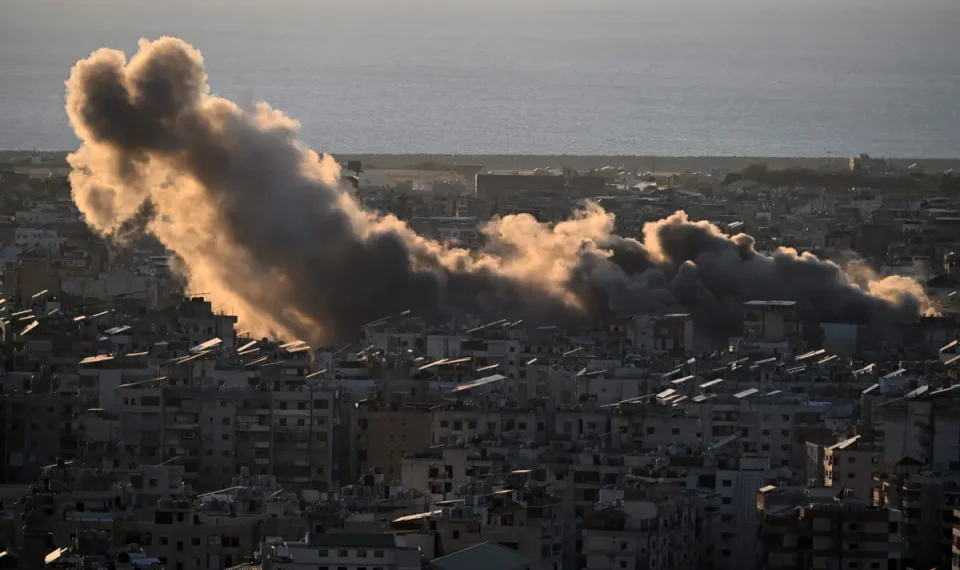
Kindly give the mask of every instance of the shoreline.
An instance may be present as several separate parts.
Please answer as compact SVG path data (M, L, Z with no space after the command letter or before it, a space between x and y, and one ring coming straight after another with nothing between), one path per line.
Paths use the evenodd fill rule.
M403 169L430 163L446 166L474 164L494 170L522 170L544 167L556 168L566 166L585 170L611 165L640 171L675 172L721 170L732 171L741 170L753 164L763 163L772 170L795 168L817 170L848 171L848 157L771 157L749 156L663 156L641 155L580 155L490 154L445 154L331 153L338 161L359 160L366 166L387 169ZM902 168L915 164L925 171L934 172L950 169L960 170L960 158L933 158L885 157L890 166ZM27 158L35 151L27 150L0 150L0 163ZM69 151L37 151L47 161L64 161Z

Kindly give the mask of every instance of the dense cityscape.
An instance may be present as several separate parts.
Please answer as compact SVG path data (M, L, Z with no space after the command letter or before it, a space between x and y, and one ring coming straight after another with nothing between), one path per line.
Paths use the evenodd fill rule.
M135 55L104 48L75 63L66 84L66 115L80 145L70 153L0 152L0 569L165 570L895 570L960 569L960 296L960 176L943 163L870 157L806 159L803 167L698 159L703 168L643 168L628 157L585 166L585 156L554 162L523 156L512 169L454 157L404 165L318 153L302 142L299 123L263 102L244 106L212 94L201 52L177 38L142 40Z
M652 173L609 166L582 173L564 169L496 173L480 165L431 165L389 170L345 163L339 186L369 210L394 214L424 237L482 249L484 224L496 215L525 214L547 224L563 221L591 201L614 213L618 235L644 236L644 226L683 211L690 220L708 220L724 235L750 234L761 256L783 247L838 263L851 277L869 266L876 276L899 275L922 284L929 306L909 319L889 323L818 321L808 305L770 296L742 300L740 321L722 323L731 333L718 345L715 325L689 312L653 312L611 317L587 324L533 325L509 315L486 321L462 313L449 321L405 311L364 324L344 346L310 346L297 338L265 338L245 331L226 307L213 307L201 291L187 291L164 246L147 234L109 241L91 231L74 202L66 164L38 153L0 166L3 225L3 353L0 541L9 567L114 568L528 568L533 569L956 568L960 507L960 433L954 391L960 352L954 302L959 272L953 252L960 237L956 176L896 168L862 156L829 171L769 171L760 164L741 172Z

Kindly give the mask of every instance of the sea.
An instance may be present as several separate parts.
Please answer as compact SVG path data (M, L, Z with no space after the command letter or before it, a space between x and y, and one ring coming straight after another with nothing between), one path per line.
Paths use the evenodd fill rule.
M64 83L74 63L102 46L134 53L139 37L178 36L202 50L213 92L246 106L262 99L301 122L303 141L319 151L356 153L566 154L696 156L849 156L863 152L878 156L960 158L960 0L75 0L0 0L0 149L66 150L78 146L64 113Z

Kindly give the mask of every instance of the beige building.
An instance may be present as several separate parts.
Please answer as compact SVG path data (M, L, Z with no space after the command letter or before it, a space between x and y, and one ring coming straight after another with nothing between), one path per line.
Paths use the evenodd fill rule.
M824 486L852 489L858 496L867 498L872 496L874 471L878 468L879 454L868 443L862 442L860 436L855 436L825 448L823 460Z
M349 451L356 456L357 471L353 477L379 466L388 482L401 480L403 458L407 455L423 451L432 446L433 416L429 410L405 406L384 404L379 405L359 406L353 416L355 437L351 439ZM426 487L410 487L424 490Z

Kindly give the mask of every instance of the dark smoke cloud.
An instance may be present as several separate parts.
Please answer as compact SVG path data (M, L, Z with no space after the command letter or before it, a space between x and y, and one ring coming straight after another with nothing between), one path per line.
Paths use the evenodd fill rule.
M153 214L145 227L176 255L191 290L210 292L214 304L237 313L247 326L265 334L300 338L314 344L353 339L362 324L407 309L431 311L448 307L491 313L514 312L560 319L689 309L707 329L722 337L723 324L737 319L743 301L751 299L795 299L807 313L824 320L890 321L915 319L927 299L916 282L899 278L851 280L837 265L785 249L769 257L754 252L750 236L725 237L708 222L690 222L682 212L645 227L643 242L613 235L613 216L592 203L569 220L549 227L524 214L496 219L483 228L490 246L477 253L421 238L398 219L365 211L339 184L339 169L334 160L306 148L298 141L299 124L263 103L249 112L209 93L202 59L198 51L177 39L163 38L155 42L143 41L130 62L118 51L101 49L76 65L67 84L67 113L83 146L69 157L74 197L91 227L111 237L147 206Z

